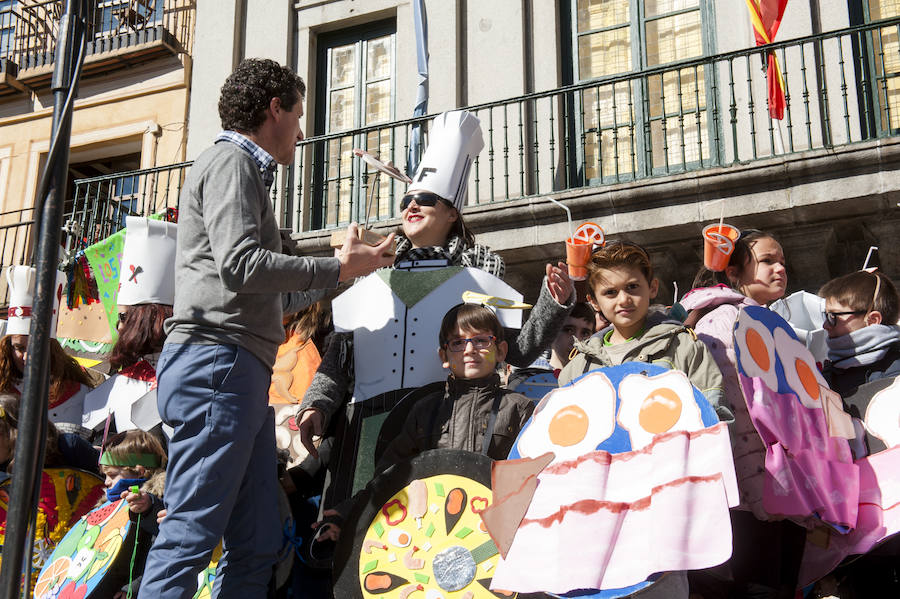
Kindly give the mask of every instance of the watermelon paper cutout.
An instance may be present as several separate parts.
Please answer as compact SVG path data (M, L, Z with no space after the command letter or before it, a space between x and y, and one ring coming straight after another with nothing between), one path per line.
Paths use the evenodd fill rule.
M79 599L110 597L128 581L128 568L138 528L130 519L127 503L123 500L105 503L82 518L59 543L39 575L34 594L34 599L53 599L58 588L60 593L55 599L60 599L64 596Z

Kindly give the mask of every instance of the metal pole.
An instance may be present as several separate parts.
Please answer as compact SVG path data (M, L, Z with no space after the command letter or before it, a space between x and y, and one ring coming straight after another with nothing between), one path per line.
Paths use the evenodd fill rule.
M16 448L16 466L13 473L0 579L0 598L13 599L19 596L24 559L31 560L32 547L28 541L30 529L35 525L37 498L35 491L42 472L48 413L49 369L49 340L54 332L49 330L54 303L54 294L59 253L71 129L72 103L67 101L71 90L77 82L77 55L81 49L74 47L78 39L84 45L82 16L85 0L66 0L66 6L60 20L52 85L54 107L51 134L51 147L38 197L40 210L36 260L36 285L29 340L28 357L26 361ZM25 589L30 588L30 580L25 580Z

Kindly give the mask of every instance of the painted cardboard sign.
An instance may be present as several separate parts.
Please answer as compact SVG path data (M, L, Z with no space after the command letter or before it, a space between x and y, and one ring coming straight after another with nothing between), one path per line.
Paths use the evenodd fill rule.
M737 487L726 424L720 424L711 406L682 373L650 364L630 362L619 366L592 371L544 397L516 441L508 460L493 465L495 504L482 515L502 555L492 582L495 586L521 592L565 593L579 589L595 589L597 597L622 597L651 585L661 578L656 573L708 567L724 562L731 554L729 506L738 505ZM508 477L504 471L528 469L530 464L536 466L531 473ZM505 477L515 481L504 489L496 483ZM703 518L690 517L699 510Z

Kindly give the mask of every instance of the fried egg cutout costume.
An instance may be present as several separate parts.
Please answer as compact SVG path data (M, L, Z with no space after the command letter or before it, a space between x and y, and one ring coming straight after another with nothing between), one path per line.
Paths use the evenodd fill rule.
M727 425L719 423L712 407L682 373L646 363L633 362L589 372L545 397L518 438L507 461L494 463L493 480L503 480L505 473L533 463L537 472L512 491L494 486L495 502L484 512L485 523L502 556L497 565L491 588L515 591L564 593L578 589L595 589L594 597L612 598L628 595L657 582L667 572L709 567L724 562L731 554L729 507L739 503ZM511 537L495 523L504 519L520 522Z
M763 504L768 513L785 515L803 523L814 518L830 525L827 543L807 543L799 576L800 586L811 583L830 571L846 556L865 553L890 536L900 531L900 459L900 447L895 446L854 461L846 438L830 435L824 395L830 393L811 355L788 324L778 315L762 307L747 307L740 313L734 328L738 375L751 419L766 446ZM886 387L872 396L865 418L867 426L891 422L895 430L900 427L897 408L880 413L880 394L889 391ZM768 348L755 347L755 334L773 344ZM776 357L764 368L762 356L770 357Z
M844 529L855 526L858 490L858 469L853 463L847 440L830 437L820 386L827 387L809 351L799 341L788 323L775 313L760 307L748 307L741 311L735 323L734 334L738 375L751 419L766 446L765 468L767 473L763 493L763 506L768 513L794 517L801 522L815 513L825 522Z

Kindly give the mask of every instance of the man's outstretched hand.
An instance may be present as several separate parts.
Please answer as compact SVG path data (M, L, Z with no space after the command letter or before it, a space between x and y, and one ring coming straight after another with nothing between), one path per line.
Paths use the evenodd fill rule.
M344 244L339 251L337 256L340 262L340 270L339 281L345 281L369 274L376 269L392 265L394 260L393 244L394 240L394 233L390 234L383 242L376 246L370 246L359 239L358 225L352 222L348 228Z

